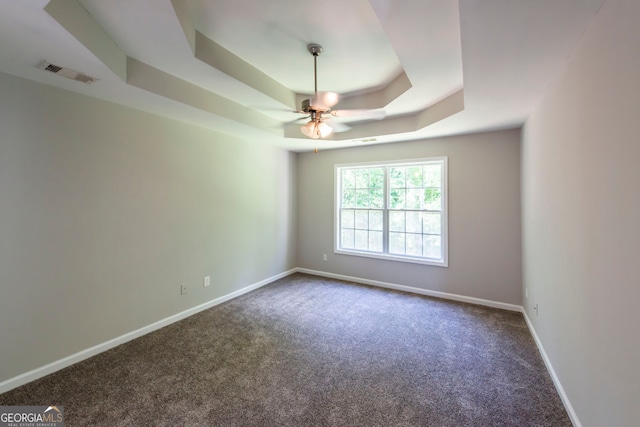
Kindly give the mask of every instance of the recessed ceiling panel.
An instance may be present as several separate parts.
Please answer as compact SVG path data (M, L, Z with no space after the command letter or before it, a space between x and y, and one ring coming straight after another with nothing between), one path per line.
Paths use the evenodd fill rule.
M197 30L296 93L313 93L313 58L307 50L307 44L313 42L322 45L324 50L318 59L318 90L344 93L378 87L387 83L401 73L402 67L368 0L328 0L319 2L280 0L259 1L251 0L224 1L220 0L190 0L188 4Z

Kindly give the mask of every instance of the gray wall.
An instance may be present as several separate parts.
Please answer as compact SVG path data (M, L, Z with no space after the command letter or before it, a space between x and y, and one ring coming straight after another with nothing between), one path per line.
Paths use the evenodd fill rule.
M392 144L384 144L337 150L330 150L298 154L297 168L298 186L298 266L303 268L443 292L520 305L522 296L520 218L520 130L494 132ZM437 156L448 156L449 212L449 268L359 257L333 253L334 165L344 163L410 159ZM321 259L325 252L328 256L327 263Z
M0 299L0 381L28 371L295 267L295 155L282 150L235 139L218 133L2 74L0 76ZM189 295L179 296L179 283L189 284ZM202 288L204 275L211 275L212 287Z
M640 99L640 3L636 0L608 0L569 60L566 70L528 120L523 131L522 163L524 284L529 293L523 304L568 397L583 426L637 426L640 419L640 311L637 304L640 299L640 178L640 124L638 103ZM532 308L536 303L540 306L538 317Z

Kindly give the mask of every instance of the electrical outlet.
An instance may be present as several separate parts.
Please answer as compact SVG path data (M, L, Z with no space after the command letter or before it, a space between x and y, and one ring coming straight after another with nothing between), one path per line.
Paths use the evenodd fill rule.
M181 284L180 287L180 291L181 295L184 295L188 293L188 289L187 284Z
M323 261L327 261L328 259L327 254L323 254Z
M210 276L205 276L203 282L203 287L206 287L210 286Z

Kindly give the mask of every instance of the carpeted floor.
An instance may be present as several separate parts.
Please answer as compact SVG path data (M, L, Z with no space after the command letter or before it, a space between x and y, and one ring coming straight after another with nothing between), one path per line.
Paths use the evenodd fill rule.
M457 426L572 426L521 314L382 289L296 273L264 287L1 395L0 405L64 405L66 426Z

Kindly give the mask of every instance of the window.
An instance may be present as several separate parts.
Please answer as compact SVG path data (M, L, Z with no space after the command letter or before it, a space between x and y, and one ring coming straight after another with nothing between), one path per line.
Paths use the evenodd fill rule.
M433 158L410 161L368 164L336 165L335 253L339 253L442 266L447 267L447 158Z

